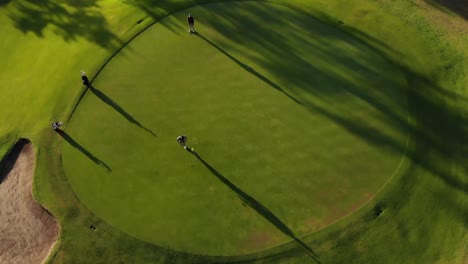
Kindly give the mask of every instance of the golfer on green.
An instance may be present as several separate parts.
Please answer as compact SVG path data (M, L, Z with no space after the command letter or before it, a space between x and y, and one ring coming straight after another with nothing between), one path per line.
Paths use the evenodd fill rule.
M183 146L184 149L187 149L186 143L187 141L187 136L182 135L177 137L177 142L182 146Z
M195 33L194 26L194 17L190 14L188 14L188 18L187 19L189 26L189 32L192 33L190 34Z

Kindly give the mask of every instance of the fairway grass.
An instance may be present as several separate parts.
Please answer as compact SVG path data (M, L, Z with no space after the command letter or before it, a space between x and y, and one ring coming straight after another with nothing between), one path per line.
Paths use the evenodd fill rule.
M467 173L468 23L462 12L440 1L424 0L367 1L275 0L267 3L199 0L85 1L16 1L0 1L1 65L0 153L6 153L19 138L29 138L37 148L36 174L33 186L34 197L49 210L60 223L60 237L47 263L270 263L340 263L466 263L468 190ZM174 140L181 133L187 134L198 155L183 151ZM194 14L200 35L189 36L185 22L187 12ZM86 70L95 88L84 93L78 74L81 69ZM61 136L50 129L52 121L65 121ZM237 256L209 256L193 252L223 252ZM177 95L173 89L184 89L184 93Z
M139 36L106 66L83 99L66 131L86 152L82 151L73 144L65 145L63 158L66 175L78 198L97 215L116 227L143 240L179 250L214 255L235 255L261 250L289 240L292 234L299 236L321 229L356 210L372 198L395 171L404 154L407 132L404 127L407 114L405 80L399 68L390 63L369 45L339 29L294 10L280 5L251 2L209 4L189 10L200 18L197 23L198 34L189 35L183 22L188 10L166 18ZM339 121L347 123L364 122L368 129L389 138L388 147L372 145L372 136L348 129ZM194 156L180 148L174 138L186 134L199 156ZM213 177L218 173L234 186ZM244 194L255 202L249 206ZM97 163L87 152L103 161ZM387 115L390 108L397 117ZM261 214L264 207L269 214Z

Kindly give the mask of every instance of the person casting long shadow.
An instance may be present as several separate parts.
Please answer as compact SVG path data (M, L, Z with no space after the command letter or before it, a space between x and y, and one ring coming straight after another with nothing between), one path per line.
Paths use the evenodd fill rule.
M301 101L289 94L282 88L277 84L258 72L254 69L236 58L208 39L198 32L193 33L225 55L245 70L252 74L275 89L282 93L298 104L303 105Z
M209 164L196 152L192 151L191 153L207 168L211 171L210 172L233 191L234 191L241 200L261 215L271 223L282 232L293 239L295 241L318 263L320 262L316 253L306 244L303 241L296 237L294 233L272 212L255 199L231 182L214 168Z
M127 112L118 104L105 94L101 91L97 89L92 85L90 85L89 88L93 93L105 103L112 107L112 108L118 112L130 122L134 124L143 129L152 135L156 137L157 135L151 130L145 127Z
M63 130L59 129L55 130L60 136L72 146L80 151L84 154L91 160L97 164L105 168L108 172L112 171L110 167L105 163L87 150L77 142Z

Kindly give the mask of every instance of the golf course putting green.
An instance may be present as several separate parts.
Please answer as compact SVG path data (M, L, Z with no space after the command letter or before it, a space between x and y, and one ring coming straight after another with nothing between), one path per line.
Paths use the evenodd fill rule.
M280 5L256 2L230 2L199 6L170 16L155 24L131 42L101 71L80 103L64 133L63 162L66 175L73 190L85 206L110 224L139 239L174 249L204 254L235 255L264 249L321 229L352 213L372 198L398 170L403 159L408 137L403 124L393 120L406 120L406 81L398 67L385 59L370 38L350 34L339 28L346 26L338 21L324 21ZM185 17L190 11L195 17L197 34L189 35ZM186 151L176 143L178 135L188 135L188 144L197 154Z

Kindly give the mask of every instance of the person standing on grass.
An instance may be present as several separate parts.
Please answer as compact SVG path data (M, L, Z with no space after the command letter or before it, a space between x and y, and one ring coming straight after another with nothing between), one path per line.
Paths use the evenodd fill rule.
M187 149L186 143L187 141L187 136L182 135L177 137L177 141L180 145L184 147L184 149Z
M188 18L187 19L189 26L189 32L192 33L190 34L195 33L194 26L194 17L190 14L188 14Z
M88 78L86 74L82 69L81 71L81 77L83 84L87 86L88 88L90 85L90 83Z
M59 128L62 124L62 122L56 122L52 123L52 128L55 130L59 130Z

